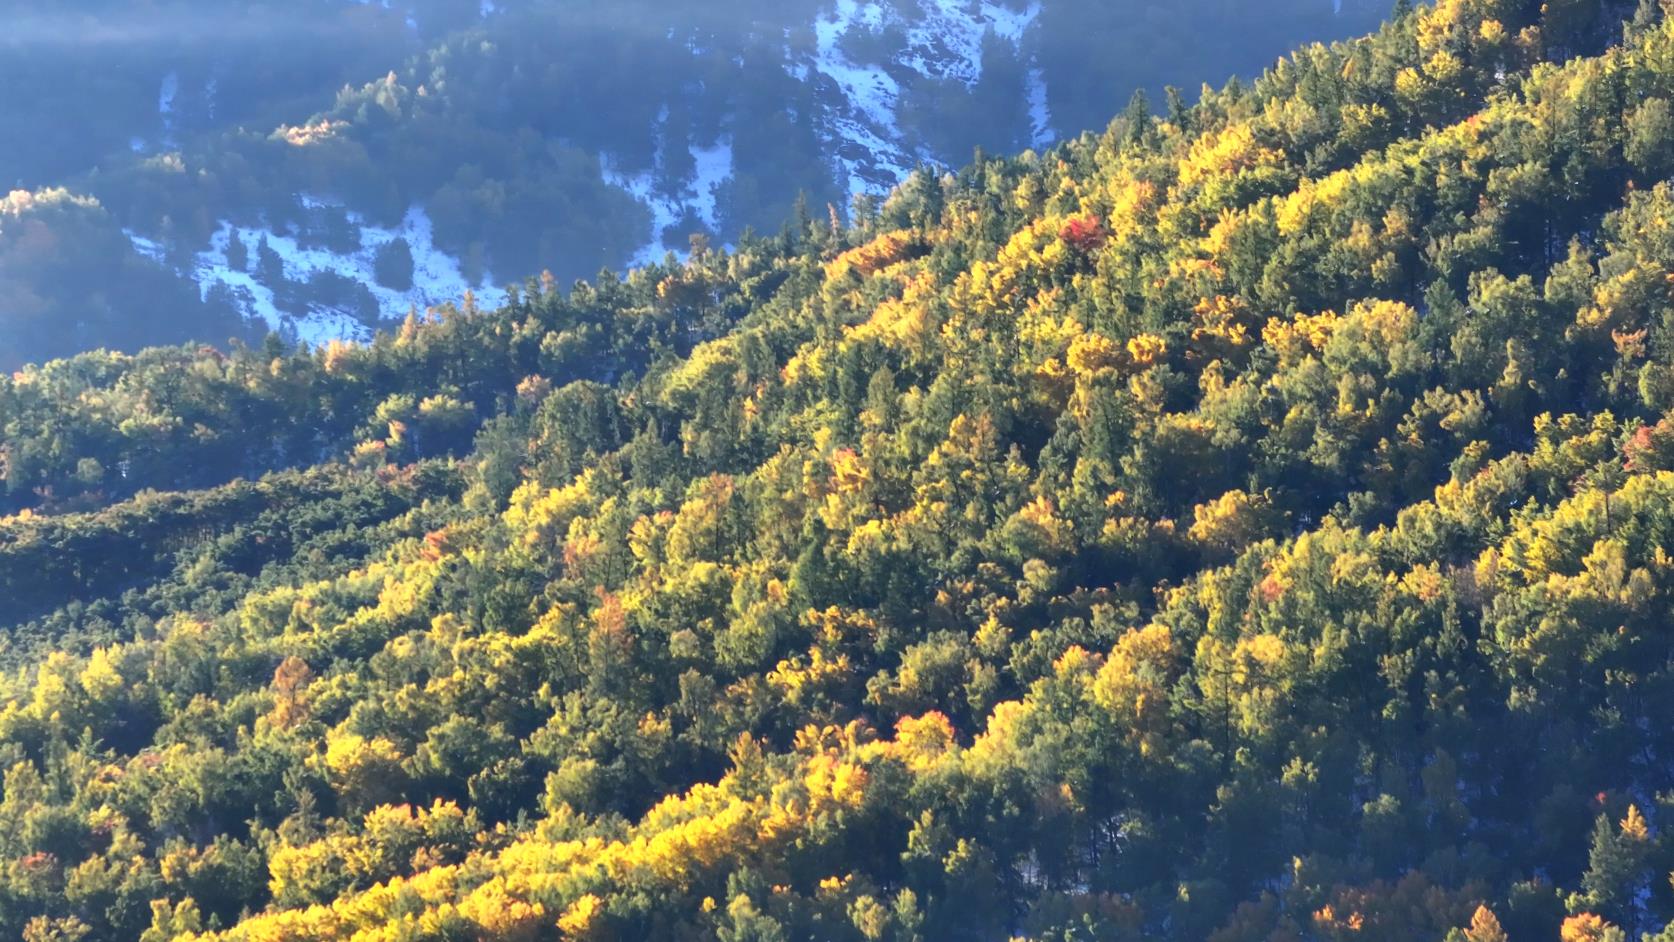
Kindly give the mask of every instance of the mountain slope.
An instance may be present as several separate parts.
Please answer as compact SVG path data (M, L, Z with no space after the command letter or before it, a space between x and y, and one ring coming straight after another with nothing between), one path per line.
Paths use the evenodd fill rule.
M1445 0L1354 43L1304 48L1248 87L1233 86L1163 120L1135 108L1103 134L943 176L920 172L853 225L816 222L566 291L531 281L498 310L454 311L357 347L82 355L0 381L0 439L14 515L0 525L0 581L14 597L0 743L10 756L0 811L5 929L147 938L1306 939L1603 939L1662 932L1672 915L1667 708L1674 689L1667 609L1674 473L1671 365L1674 25L1657 11L1503 0ZM185 468L200 491L155 495ZM222 480L297 465L256 485Z

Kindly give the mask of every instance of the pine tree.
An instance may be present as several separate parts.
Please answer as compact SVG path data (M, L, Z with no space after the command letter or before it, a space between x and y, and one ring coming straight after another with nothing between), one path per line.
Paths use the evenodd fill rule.
M1472 917L1471 924L1463 933L1464 942L1508 942L1508 937L1494 913L1484 905L1479 905Z
M1190 109L1184 98L1182 91L1177 86L1170 85L1165 88L1167 115L1168 122L1181 131L1187 133L1191 132L1191 120Z
M397 237L379 248L374 261L374 276L379 284L394 291L404 292L412 289L414 283L415 263L410 244L405 238Z
M228 245L226 254L229 268L236 272L248 272L250 258L248 247L239 232L235 229L229 235Z
M1620 922L1629 922L1631 914L1629 908L1648 846L1648 833L1643 819L1636 807L1630 806L1619 830L1613 826L1606 815L1600 814L1595 823L1589 856L1589 865L1581 880L1582 893L1571 898L1571 909L1583 908L1599 912Z
M256 255L257 274L268 287L277 286L285 280L284 263L277 251L272 248L265 233L259 240Z
M1148 96L1143 87L1135 90L1123 114L1126 144L1137 146L1147 139L1152 128L1153 116Z

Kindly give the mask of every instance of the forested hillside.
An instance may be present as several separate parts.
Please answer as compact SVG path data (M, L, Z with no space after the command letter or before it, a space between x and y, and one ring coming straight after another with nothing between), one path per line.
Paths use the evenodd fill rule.
M0 619L0 936L40 940L944 940L1613 940L1674 938L1674 359L1674 21L1657 2L1439 0L1356 42L1303 48L1258 79L1152 109L1139 100L1102 133L943 174L923 170L853 218L806 212L779 231L583 284L531 278L495 309L469 302L361 343L297 351L281 343L86 354L0 377Z

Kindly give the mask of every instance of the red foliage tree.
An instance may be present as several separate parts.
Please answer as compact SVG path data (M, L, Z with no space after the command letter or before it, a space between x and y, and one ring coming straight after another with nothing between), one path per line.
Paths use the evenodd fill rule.
M1107 235L1099 219L1089 214L1070 218L1062 227L1059 234L1060 239L1074 249L1084 254L1090 254L1104 245Z

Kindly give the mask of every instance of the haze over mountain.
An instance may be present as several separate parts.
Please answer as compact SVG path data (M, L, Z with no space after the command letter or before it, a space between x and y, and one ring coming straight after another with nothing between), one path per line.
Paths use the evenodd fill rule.
M356 336L472 290L481 305L499 302L503 287L549 269L563 282L686 250L692 234L731 244L749 227L772 232L794 215L800 195L815 216L848 212L855 195L881 196L921 162L958 167L978 147L1009 154L1102 127L1137 87L1163 109L1165 83L1188 89L1256 72L1296 42L1363 32L1387 12L1384 0L1285 0L1257 5L1137 0L839 0L581 3L540 0L386 2L8 2L0 3L0 121L27 130L0 153L0 182L27 192L0 205L0 367L101 345L259 337L269 328L308 342Z

